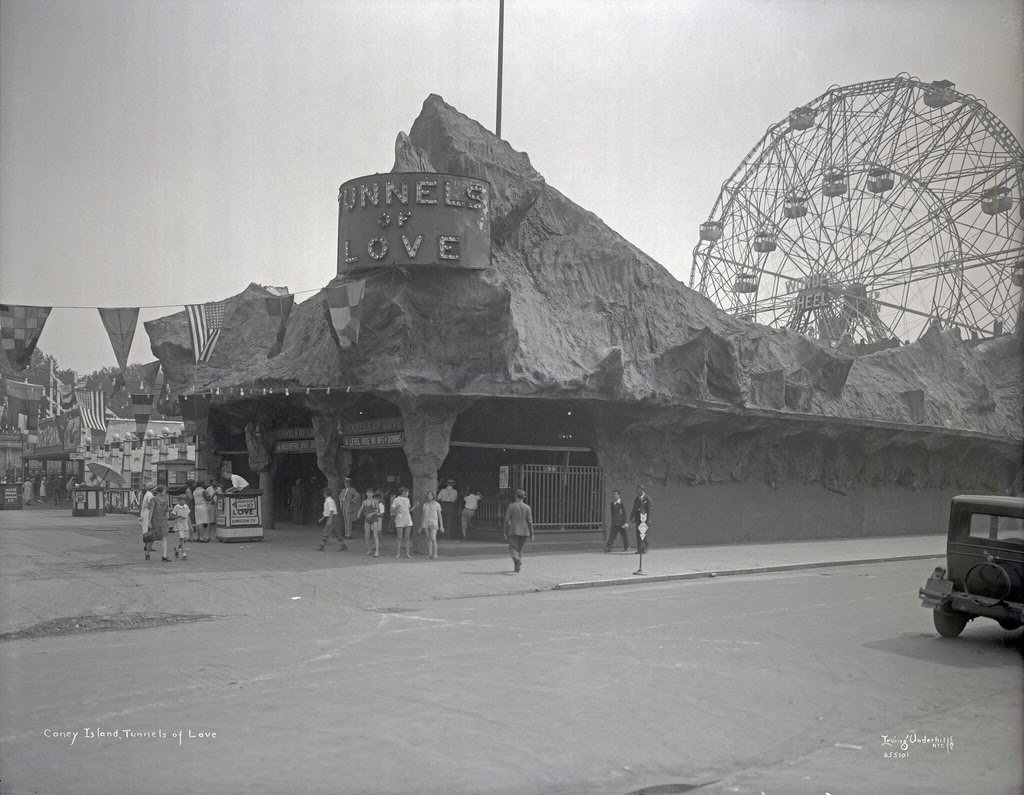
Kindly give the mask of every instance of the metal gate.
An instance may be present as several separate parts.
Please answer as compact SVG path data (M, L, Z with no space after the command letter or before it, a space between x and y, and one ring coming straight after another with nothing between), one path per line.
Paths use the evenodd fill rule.
M603 530L603 477L600 467L527 464L511 466L510 472L512 489L521 488L527 493L526 502L531 506L535 527L544 530Z

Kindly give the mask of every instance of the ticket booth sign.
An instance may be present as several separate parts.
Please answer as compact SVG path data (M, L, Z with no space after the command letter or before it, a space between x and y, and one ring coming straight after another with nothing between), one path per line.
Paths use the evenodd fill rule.
M230 492L217 495L217 521L216 537L221 542L239 541L263 541L262 514L262 492L258 490L248 490L238 493Z
M491 188L488 182L464 176L436 173L388 173L357 178L342 184L339 191L338 275L367 268L425 266L436 266L460 269L485 269L490 267L491 248L490 217Z
M18 484L3 484L0 488L0 509L9 510L16 510L22 508L21 495L21 486Z
M228 511L228 526L261 526L260 507L260 501L258 497L234 497L227 500Z

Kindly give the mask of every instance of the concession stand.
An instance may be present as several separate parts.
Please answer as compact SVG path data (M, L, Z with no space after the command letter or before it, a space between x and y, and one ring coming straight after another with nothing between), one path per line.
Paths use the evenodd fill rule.
M88 517L105 516L105 489L101 486L77 485L71 491L72 517Z
M229 492L217 495L216 539L223 542L246 541L263 541L262 491L257 489L247 489L239 492Z

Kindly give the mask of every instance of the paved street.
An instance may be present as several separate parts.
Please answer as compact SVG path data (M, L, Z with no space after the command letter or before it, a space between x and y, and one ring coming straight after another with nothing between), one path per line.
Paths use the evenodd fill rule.
M1020 637L989 622L972 624L958 641L937 638L915 592L936 561L918 560L572 590L549 590L559 582L600 579L616 567L635 568L635 557L596 552L529 556L520 579L509 574L506 555L386 562L351 553L317 556L300 537L250 545L203 545L186 564L141 563L129 519L110 516L104 526L30 511L0 516L2 606L45 621L59 615L209 613L211 620L127 631L64 635L0 642L0 774L4 792L352 792L628 793L655 786L709 784L702 792L783 793L1019 793L1022 700ZM827 552L775 544L777 557L741 547L657 551L648 561L654 571L680 568L678 561L719 561L718 571ZM950 752L910 741L906 753L881 738L952 737ZM885 539L895 549L911 553L910 541ZM861 553L838 541L833 556ZM118 733L87 738L85 729ZM918 553L935 540L917 538Z

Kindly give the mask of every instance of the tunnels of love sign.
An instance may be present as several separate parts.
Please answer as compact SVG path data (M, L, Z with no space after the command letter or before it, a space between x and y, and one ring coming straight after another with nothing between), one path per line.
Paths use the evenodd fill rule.
M490 265L490 185L485 181L462 176L434 173L390 173L357 178L344 183L339 190L339 215L338 274L369 268L423 265L463 269L487 269Z

